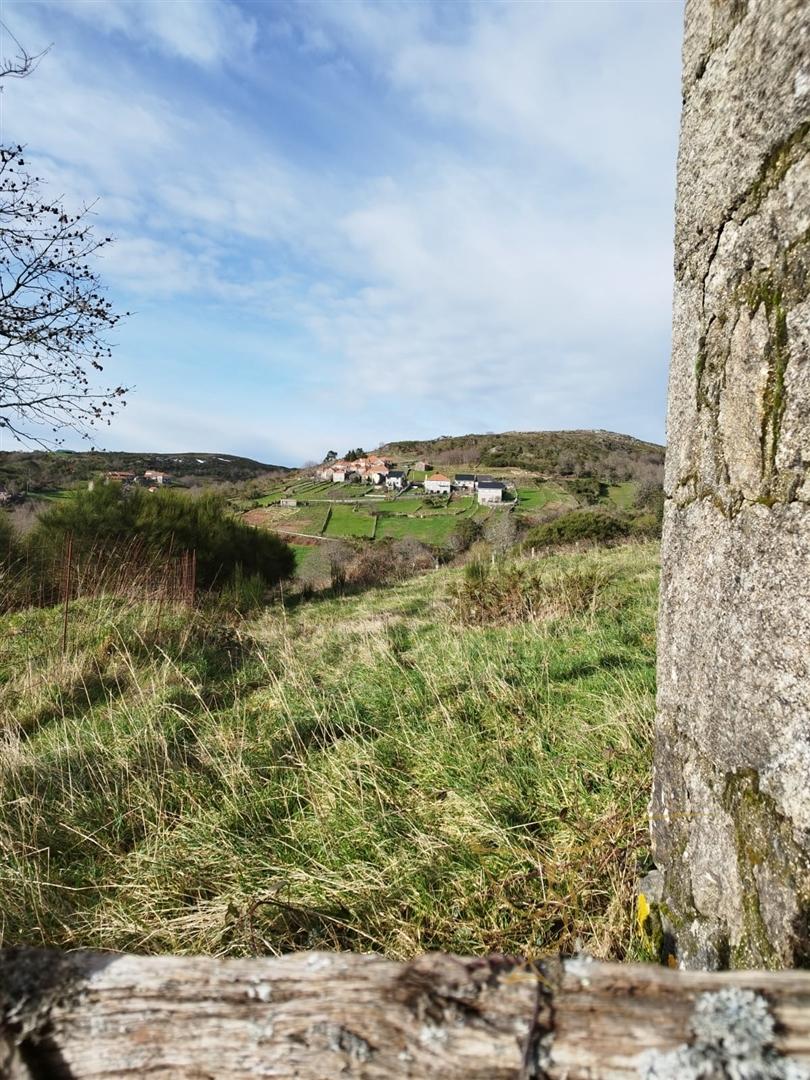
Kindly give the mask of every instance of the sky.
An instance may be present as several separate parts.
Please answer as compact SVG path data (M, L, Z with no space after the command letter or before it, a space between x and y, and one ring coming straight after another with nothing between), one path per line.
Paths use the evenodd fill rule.
M682 5L676 2L519 2L307 0L0 0L0 17L31 53L51 46L32 77L2 85L2 139L24 144L37 172L71 207L92 202L99 232L115 236L97 267L116 306L133 314L117 327L109 380L133 386L128 402L98 443L107 449L229 452L289 466L322 459L327 450L468 432L602 427L662 443L670 336L675 165L679 114Z

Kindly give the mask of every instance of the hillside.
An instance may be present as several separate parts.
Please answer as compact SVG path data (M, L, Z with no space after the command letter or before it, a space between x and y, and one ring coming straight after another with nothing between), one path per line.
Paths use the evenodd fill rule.
M3 897L0 943L238 955L316 948L378 951L399 958L438 948L461 953L504 952L531 956L582 947L597 956L623 958L644 954L634 927L632 890L649 863L647 821L654 687L657 544L637 544L575 556L511 560L484 582L460 569L439 569L388 588L268 607L250 617L119 600L79 601L72 609L67 655L61 655L62 610L37 608L0 618L0 718L5 750L0 761L0 892ZM490 598L485 613L469 608L470 587Z
M109 471L128 471L141 473L148 468L166 472L179 482L188 484L245 481L270 473L287 473L286 468L228 454L196 453L167 454L106 451L72 452L13 451L0 453L0 485L18 490L31 489L56 489L69 487L74 483L88 480L99 473Z
M568 540L590 537L589 529L602 529L600 539L660 534L664 448L620 434L596 431L575 431L456 436L423 441L402 441L385 444L378 452L394 463L402 476L402 488L390 490L358 475L353 482L333 482L329 475L313 469L291 472L269 483L255 487L234 504L250 524L309 542L352 539L369 541L414 540L445 552L457 553L482 535L500 546L529 538L533 544L543 541L531 530L561 516L587 511L600 516L571 520ZM439 473L479 473L483 471L506 488L499 506L480 504L477 491L457 484L440 496L423 489L424 482Z
M612 432L583 430L572 431L511 432L446 436L428 440L402 440L390 442L379 448L378 452L402 460L408 458L429 460L435 465L474 465L483 468L518 468L546 475L569 476L593 476L608 483L661 481L665 450L663 446L639 440L627 435Z

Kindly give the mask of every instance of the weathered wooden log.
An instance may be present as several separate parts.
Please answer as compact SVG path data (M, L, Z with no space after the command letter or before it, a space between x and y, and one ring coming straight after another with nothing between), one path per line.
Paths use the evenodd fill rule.
M532 966L509 957L467 958L430 954L404 964L369 955L310 953L246 960L135 956L89 952L60 953L23 949L0 952L0 1075L17 1080L36 1080L41 1077L104 1078L141 1074L161 1078L332 1078L516 1078L673 1078L741 1076L754 1077L810 1077L810 972L696 973L649 966L613 965L577 959Z

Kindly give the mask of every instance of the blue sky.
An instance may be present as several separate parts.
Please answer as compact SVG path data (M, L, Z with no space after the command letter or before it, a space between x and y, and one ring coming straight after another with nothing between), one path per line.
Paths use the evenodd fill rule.
M3 0L3 19L31 51L54 44L32 77L3 87L3 137L23 142L52 190L74 203L95 200L99 226L117 237L100 269L118 306L134 313L119 329L110 378L135 386L128 405L103 438L106 449L228 451L288 465L322 458L325 451L408 437L513 429L609 428L662 442L670 324L674 176L680 96L681 2L569 3L364 2L256 3L245 0Z

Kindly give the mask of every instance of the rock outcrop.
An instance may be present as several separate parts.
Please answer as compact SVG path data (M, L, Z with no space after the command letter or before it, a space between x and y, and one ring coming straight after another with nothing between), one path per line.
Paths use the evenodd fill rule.
M804 0L687 0L683 63L683 107L678 170L673 348L669 394L663 572L659 633L659 694L651 825L656 863L664 871L661 909L670 950L686 968L810 966L810 5Z

